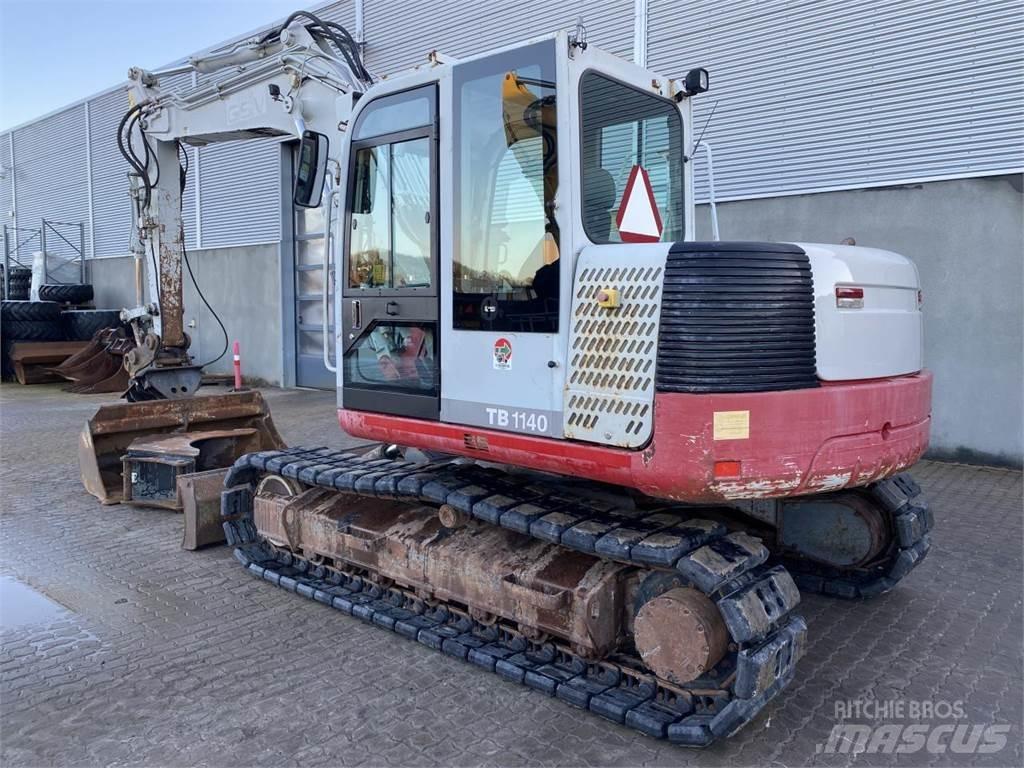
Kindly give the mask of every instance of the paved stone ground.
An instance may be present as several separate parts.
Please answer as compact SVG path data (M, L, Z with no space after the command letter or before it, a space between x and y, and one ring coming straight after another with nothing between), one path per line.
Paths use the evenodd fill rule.
M247 576L223 547L195 553L180 551L181 521L176 514L118 506L103 508L81 490L76 461L76 434L102 398L66 396L55 387L0 387L0 505L0 575L18 579L68 608L57 621L0 631L0 761L4 765L528 765L1022 765L1022 482L1017 472L923 462L916 470L938 518L932 555L896 592L870 602L848 603L807 596L802 605L811 641L794 684L753 723L730 741L700 753L654 741ZM1010 724L1005 749L988 755L919 752L898 754L822 754L842 701L962 702L963 725ZM333 420L333 394L270 391L275 419L289 444L345 444ZM872 724L909 722L905 715ZM928 726L952 722L933 718Z

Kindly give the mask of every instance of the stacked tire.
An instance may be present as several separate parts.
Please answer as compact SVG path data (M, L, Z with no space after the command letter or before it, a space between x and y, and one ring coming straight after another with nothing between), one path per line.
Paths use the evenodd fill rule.
M87 341L92 339L97 332L103 329L118 327L122 325L119 310L99 309L80 309L60 312L60 318L66 338L73 341Z
M11 267L9 273L5 272L3 266L0 264L0 296L5 295L5 289L9 289L9 300L28 300L30 296L32 269L18 266Z
M67 338L61 315L61 306L58 302L42 301L9 300L0 302L0 353L2 353L2 379L7 380L13 377L13 365L10 358L11 345L19 341L61 341Z
M39 289L39 300L57 302L63 304L81 305L92 301L95 295L92 284L42 284Z

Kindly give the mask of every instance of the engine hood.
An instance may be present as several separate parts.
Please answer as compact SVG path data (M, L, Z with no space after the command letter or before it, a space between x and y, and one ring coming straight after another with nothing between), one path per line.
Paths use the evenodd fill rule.
M918 270L910 259L894 252L867 247L809 243L796 243L808 254L813 272L817 366L819 378L825 381L842 381L883 378L914 373L923 369L923 324L920 304L921 288ZM859 307L838 307L836 297L836 287L862 288L863 304Z

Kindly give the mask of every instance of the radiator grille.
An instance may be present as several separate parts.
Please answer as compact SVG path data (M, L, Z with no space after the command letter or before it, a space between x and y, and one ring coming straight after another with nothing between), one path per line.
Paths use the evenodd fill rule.
M817 387L814 320L814 294L809 259L802 249L792 244L744 242L674 243L668 254L663 288L656 383L660 392L744 392L786 390Z

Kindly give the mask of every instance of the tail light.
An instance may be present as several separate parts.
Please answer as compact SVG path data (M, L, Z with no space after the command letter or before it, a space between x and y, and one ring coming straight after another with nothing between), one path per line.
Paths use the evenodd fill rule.
M841 287L837 286L835 290L836 302L837 308L852 309L858 309L863 308L864 289L859 287Z
M741 462L733 460L719 460L714 463L713 472L714 479L738 477L741 475Z

